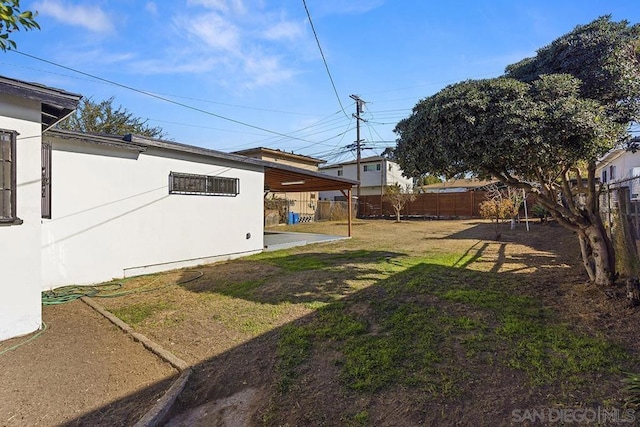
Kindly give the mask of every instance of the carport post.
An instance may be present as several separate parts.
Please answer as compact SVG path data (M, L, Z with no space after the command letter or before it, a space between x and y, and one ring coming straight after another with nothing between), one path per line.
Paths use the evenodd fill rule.
M348 218L348 237L352 237L352 190L353 189L349 188L346 194L344 190L340 190L341 193L347 198Z
M352 191L350 187L348 190L348 198L347 196L348 204L348 237L352 237L352 201L351 203Z

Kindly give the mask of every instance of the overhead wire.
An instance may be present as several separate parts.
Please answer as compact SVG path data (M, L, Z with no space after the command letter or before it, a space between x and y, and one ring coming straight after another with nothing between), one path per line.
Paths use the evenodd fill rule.
M326 71L329 77L332 87L341 109L345 116L349 117L344 108L341 101L338 93L332 76L318 37L307 5L306 0L302 0L309 22L311 28L323 61L325 66Z
M12 52L58 67L87 76L100 81L157 99L166 102L211 116L243 126L259 130L268 133L284 137L298 139L305 142L313 142L268 129L218 114L196 107L161 96L154 93L135 88L131 86L120 83L91 74L48 60L17 50L10 50Z

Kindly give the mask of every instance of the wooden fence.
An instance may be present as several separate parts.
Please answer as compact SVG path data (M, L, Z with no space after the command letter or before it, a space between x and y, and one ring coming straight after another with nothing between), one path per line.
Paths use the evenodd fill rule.
M407 203L401 212L402 216L417 217L438 217L443 218L468 217L480 217L479 208L479 204L486 199L484 191L467 191L469 192L449 193L428 193L418 194L415 201ZM381 195L371 195L369 196L361 196L359 205L358 216L363 217L382 217L395 216L395 212L391 204L381 200Z

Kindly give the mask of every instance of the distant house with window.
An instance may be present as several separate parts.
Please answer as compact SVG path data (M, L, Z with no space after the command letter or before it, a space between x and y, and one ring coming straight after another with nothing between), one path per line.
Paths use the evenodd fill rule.
M266 191L288 192L287 182L300 182L299 191L313 191L323 188L350 190L354 181L329 177L314 171L173 142L130 135L121 136L89 134L55 129L55 124L74 111L82 96L62 90L0 76L0 263L2 275L0 282L0 340L32 332L41 326L41 291L72 284L92 284L119 278L224 260L260 252L264 249L263 196Z
M409 186L413 186L413 180L403 176L403 172L398 164L382 156L374 156L361 159L360 164L360 194L364 196L371 195L382 195L384 191L385 186L398 184L403 187ZM335 177L357 180L357 161L353 161L345 162L321 167L319 172ZM338 191L324 191L320 193L321 200L345 200L344 195ZM354 186L353 195L357 194Z
M640 199L640 151L635 152L621 148L617 148L607 153L604 157L599 160L596 167L596 175L600 180L601 184L626 183L630 190L630 196L632 200L636 200Z
M292 166L317 172L319 169L319 165L327 162L317 158L264 147L257 147L248 149L233 152L233 153L249 157ZM270 193L265 196L266 201L276 199L285 201L285 206L286 212L296 213L302 222L314 220L317 206L318 196L318 191L308 191L304 192Z

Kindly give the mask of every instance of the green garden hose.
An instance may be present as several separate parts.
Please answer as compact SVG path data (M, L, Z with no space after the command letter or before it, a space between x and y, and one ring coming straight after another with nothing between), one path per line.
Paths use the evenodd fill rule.
M196 275L185 280L158 286L152 286L159 278L154 279L148 284L142 287L118 292L114 292L123 287L123 283L119 282L90 286L68 286L57 288L53 290L42 292L42 305L53 305L66 303L80 298L84 296L100 298L111 298L123 296L136 293L143 293L158 290L173 285L178 285L187 283L196 280L205 274L201 271L194 271Z
M46 322L42 322L42 324L40 330L32 336L25 340L17 344L2 350L0 350L0 355L2 355L10 351L14 350L27 343L39 337L47 328Z

